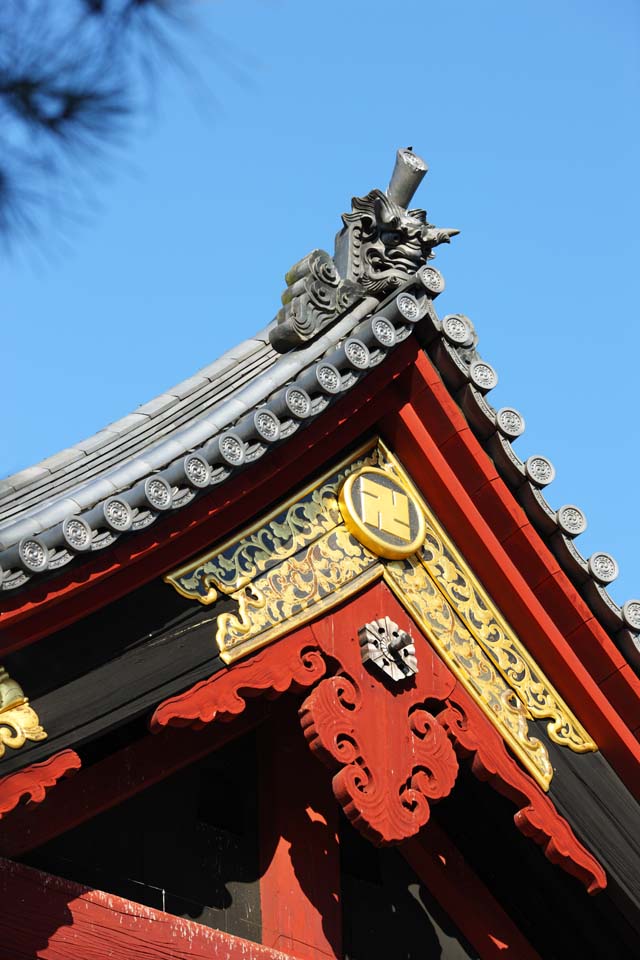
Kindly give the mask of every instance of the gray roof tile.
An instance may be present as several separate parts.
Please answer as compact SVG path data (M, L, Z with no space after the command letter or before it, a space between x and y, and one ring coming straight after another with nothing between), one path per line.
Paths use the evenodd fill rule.
M102 430L88 438L76 444L77 448L87 454L91 453L105 444L114 438L116 434L107 428Z
M84 456L83 451L73 447L65 449L41 462L40 466L52 473L56 470L60 469L76 461Z
M210 380L207 378L199 376L193 376L172 388L171 393L179 399L183 399L189 396L195 392L201 387L210 384Z
M146 415L150 417L154 417L164 412L174 406L178 401L177 396L169 394L162 394L137 408L137 413Z
M25 469L14 475L10 478L13 489L18 491L32 483L50 475L49 469L39 464Z
M114 484L104 477L97 477L73 493L73 500L77 502L83 510L92 507L100 500L112 495L117 492Z
M107 430L117 436L120 436L130 431L134 428L140 425L148 422L150 418L147 414L142 414L135 412L125 416L118 420L108 425Z

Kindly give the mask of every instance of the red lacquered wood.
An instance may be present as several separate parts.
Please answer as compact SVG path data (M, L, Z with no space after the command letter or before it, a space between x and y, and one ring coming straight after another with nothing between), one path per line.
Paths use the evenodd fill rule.
M581 663L598 681L618 670L620 654L608 634L593 616L586 603L565 574L561 572L556 559L530 524L526 515L503 480L497 476L494 465L468 426L462 411L452 399L430 360L423 354L419 354L412 370L410 403L418 418L428 430L433 441L475 505L529 586L533 590L558 629L566 635L586 623L586 629L582 630ZM635 726L633 715L629 715L626 708L629 696L636 702L635 709L640 709L640 680L634 675L623 679L614 695L613 705L625 722Z
M155 727L204 723L240 715L249 698L264 695L275 698L286 691L316 687L301 705L300 716L310 747L332 770L334 794L355 826L375 844L394 842L416 835L429 818L429 799L447 795L456 777L453 757L433 730L433 717L426 704L446 707L436 715L459 755L471 759L474 773L511 799L519 809L514 818L517 827L542 847L547 857L580 879L592 893L607 885L602 867L580 843L548 798L510 755L497 731L424 640L417 647L421 670L405 688L391 685L362 665L357 627L386 615L416 638L421 632L383 583L377 583L342 606L233 667L162 703L154 715ZM429 745L425 755L419 752L415 740L422 736ZM433 761L433 782L423 775Z
M304 737L296 721L297 704L286 698L275 706L272 716L258 731L260 827L260 888L263 943L302 960L342 957L342 921L340 897L340 860L338 840L339 810L324 772L307 750Z
M286 955L274 950L104 892L90 889L7 860L0 860L0 960L133 960L268 960L285 960Z
M326 673L327 663L308 626L298 631L210 678L200 682L183 693L167 699L156 708L150 722L151 730L158 731L169 726L191 726L197 729L215 720L230 721L246 709L247 700L264 695L272 698L288 691L299 692L311 686Z
M60 779L80 769L81 761L77 753L70 749L59 752L43 761L29 766L8 775L0 780L0 819L16 808L23 799L35 804L42 802L49 790L57 784Z
M456 543L462 545L465 557L473 569L481 572L482 581L528 649L593 736L604 754L630 789L640 797L637 769L640 758L640 745L623 720L597 686L540 601L529 587L522 573L513 563L494 534L492 528L474 504L460 480L450 468L427 429L410 404L385 421L386 435L395 451L418 485Z
M580 844L567 821L558 814L551 800L520 767L507 750L502 738L465 691L458 687L447 703L447 708L438 714L438 720L449 733L460 756L470 760L473 773L481 780L486 781L498 792L510 799L518 808L514 816L514 823L519 830L542 848L547 859L577 878L593 894L605 889L607 882L605 871L594 857Z
M446 702L457 686L455 678L427 643L419 646L420 671L409 680L394 682L376 668L363 665L357 630L366 623L387 616L416 637L410 621L382 582L368 591L366 596L344 606L335 616L324 617L310 627L321 649L340 664L336 675L322 680L304 700L299 715L309 747L333 774L333 791L350 822L375 845L395 843L416 834L429 818L431 803L450 794L458 774L458 763L451 741L425 704Z

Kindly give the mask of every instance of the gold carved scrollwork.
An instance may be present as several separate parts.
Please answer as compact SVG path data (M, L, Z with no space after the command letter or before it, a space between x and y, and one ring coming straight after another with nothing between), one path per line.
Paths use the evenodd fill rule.
M530 718L548 719L548 733L552 740L579 753L598 748L509 627L440 526L402 467L380 441L371 443L238 536L164 578L180 593L207 605L224 593L237 602L236 610L218 615L216 638L223 661L229 664L332 608L375 579L382 577L409 613L416 619L432 645L494 724L519 759L545 790L553 773L544 743L528 734ZM408 556L403 549L419 528L425 532L415 551ZM358 523L344 511L359 512ZM385 488L384 473L394 480ZM402 513L393 518L394 503Z
M528 736L528 711L493 665L480 646L454 612L450 605L433 583L424 567L414 557L405 560L388 563L385 567L384 577L385 581L432 642L436 649L467 690L491 717L509 746L545 789L549 786L553 772L546 748L538 738Z
M462 621L513 690L536 719L548 719L547 732L553 741L580 753L597 750L596 744L557 693L550 682L527 652L446 535L400 465L390 452L385 449L383 461L392 473L399 473L421 503L426 518L426 537L418 556L434 582L449 601Z
M315 617L319 609L326 610L354 592L356 582L357 588L383 575L376 558L340 525L295 555L287 558L279 565L232 595L238 602L238 613L224 613L219 616L216 638L223 659L228 662L236 659L238 647L243 655L283 634L282 624L289 630Z
M513 635L495 608L491 608L485 595L471 574L464 571L459 560L455 563L453 551L448 549L436 530L432 528L427 531L425 543L420 553L420 560L443 593L455 606L459 616L509 684L516 690L533 717L542 719L551 718L547 726L548 735L556 743L568 745L577 753L595 750L595 745L580 722L564 708L547 679Z
M31 707L20 686L9 676L4 668L0 666L0 758L4 756L6 747L17 749L23 746L27 740L35 741L44 740L48 736L40 723L35 710Z
M341 523L342 519L338 504L338 492L347 476L359 466L377 463L377 449L358 457L357 462L344 465L337 471L329 471L314 484L301 491L295 499L289 500L248 529L239 539L235 538L166 576L165 580L186 597L208 605L217 599L219 593L232 594L253 581L260 574L276 566Z

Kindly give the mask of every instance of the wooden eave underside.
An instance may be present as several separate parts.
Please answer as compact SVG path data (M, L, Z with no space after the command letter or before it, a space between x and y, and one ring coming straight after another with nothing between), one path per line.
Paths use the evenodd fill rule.
M266 509L366 435L380 434L396 453L475 570L529 650L569 704L590 728L604 754L631 789L638 789L635 766L640 758L638 711L640 682L546 547L470 429L464 417L413 336L324 417L242 475L232 490L222 489L135 538L123 539L104 555L9 602L2 640L3 656L101 608L212 545ZM55 735L44 749L55 753ZM23 751L25 763L30 762L31 747Z
M80 771L74 778L60 783L48 798L46 804L33 803L15 810L0 825L0 856L19 857L165 778L269 719L269 706L259 695L254 699L247 694L247 707L238 714L207 725L201 730L168 728L157 734L144 736ZM637 808L600 754L575 756L564 748L555 747L546 739L544 724L536 723L535 735L546 741L556 772L549 796L560 813L571 822L576 832L607 869L611 899L632 922L640 907L634 894L635 867L640 861L640 816ZM386 587L370 588L353 603L361 610L350 617L359 623L376 590L386 591ZM279 657L278 643L263 649L262 656ZM295 704L288 704L287 724L295 726ZM400 610L390 594L386 602L395 617ZM291 777L283 777L287 792L292 790ZM310 638L315 628L306 626L301 632ZM450 875L447 883L456 883L454 870ZM421 843L408 845L417 853ZM272 747L277 752L280 748L280 739ZM598 784L597 793L591 788L594 783ZM0 809L3 800L0 783ZM233 677L234 668L225 675Z
M185 509L179 517L131 540L122 539L109 555L50 582L14 608L11 628L3 638L10 662L22 663L24 676L42 666L38 650L63 664L59 684L31 698L49 732L49 739L4 756L0 771L8 773L77 747L117 726L148 715L158 702L224 668L215 654L213 621L221 609L192 606L159 581L160 575L221 540L269 508L369 436L380 435L399 458L529 650L598 743L602 754L576 757L549 744L557 774L550 789L553 801L585 839L600 836L613 851L621 841L607 838L607 819L625 820L631 809L626 793L606 761L637 796L637 769L640 747L632 732L638 717L637 679L535 531L480 445L433 366L412 337L325 417L240 477L232 495L221 490ZM101 802L82 793L83 774L56 789L41 811L31 807L10 814L0 836L0 852L15 853L10 835L43 840L47 821L65 823L73 810L98 811ZM150 589L156 598L166 596L170 615L151 599L140 621L127 621L127 607L138 605ZM149 752L151 766L162 747L146 736L138 749ZM68 659L70 629L82 654L73 666ZM588 783L596 781L608 787L595 795ZM629 886L626 866L619 882ZM64 670L73 667L76 673L63 677ZM117 793L102 803L117 803ZM41 637L37 648L26 648ZM114 765L124 759L115 753Z

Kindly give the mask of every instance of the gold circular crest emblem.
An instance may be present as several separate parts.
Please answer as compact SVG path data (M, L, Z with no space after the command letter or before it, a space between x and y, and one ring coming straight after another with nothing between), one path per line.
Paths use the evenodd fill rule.
M404 485L395 477L378 467L365 467L350 475L341 488L338 499L342 516L349 532L376 555L389 559L402 559L414 553L422 545L426 534L426 523L419 505Z

